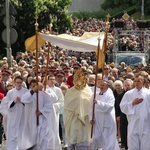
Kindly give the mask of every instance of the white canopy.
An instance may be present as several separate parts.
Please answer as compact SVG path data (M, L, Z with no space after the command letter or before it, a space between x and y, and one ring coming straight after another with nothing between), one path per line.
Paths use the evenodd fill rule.
M56 35L46 34L40 33L41 37L47 41L52 43L53 44L65 49L76 51L83 52L95 52L97 50L98 42L98 38L99 36L101 40L100 41L100 46L102 49L104 38L104 34L105 36L104 32L99 33L97 32L85 32L82 37L70 36L72 35L64 34Z

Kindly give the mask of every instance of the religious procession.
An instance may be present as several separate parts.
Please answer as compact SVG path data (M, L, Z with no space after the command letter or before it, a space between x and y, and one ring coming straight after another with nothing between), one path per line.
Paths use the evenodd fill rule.
M150 55L150 38L149 27L145 26L145 22L141 22L130 19L126 12L122 19L113 19L109 21L110 15L106 15L106 20L91 18L85 21L76 17L72 20L73 30L68 28L64 34L52 35L52 24L50 24L39 32L39 28L38 16L35 17L35 35L26 39L25 44L26 52L17 52L15 56L11 55L11 63L8 57L3 57L0 63L0 149L5 150L150 150L150 143L148 140L150 136Z

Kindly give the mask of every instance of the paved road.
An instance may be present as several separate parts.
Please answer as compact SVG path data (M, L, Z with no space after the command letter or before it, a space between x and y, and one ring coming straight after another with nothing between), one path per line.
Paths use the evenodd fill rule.
M3 141L2 148L1 146L0 150L6 150L6 141ZM122 147L120 150L124 150Z
M1 148L0 146L0 150L6 150L6 146L4 145L6 145L6 141L3 141L2 146Z

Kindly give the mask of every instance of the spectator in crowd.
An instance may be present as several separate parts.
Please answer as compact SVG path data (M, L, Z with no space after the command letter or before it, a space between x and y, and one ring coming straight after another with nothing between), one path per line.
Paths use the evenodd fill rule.
M119 78L119 73L117 68L113 68L111 71L111 75L115 78L115 80Z
M1 113L0 114L0 149L2 145L1 146L2 142L2 133L3 135L2 129L2 125L3 117ZM4 98L4 94L2 93L0 93L0 104L3 98Z
M121 110L120 117L120 126L121 140L121 146L119 147L123 148L124 146L125 150L128 150L127 137L127 129L128 123L127 119L126 114L124 114ZM126 79L123 84L123 88L124 90L123 94L126 94L124 93L132 89L133 87L133 81L130 79Z
M81 65L78 63L74 63L73 66L73 74L70 76L69 76L67 80L67 84L71 87L74 85L73 82L74 74L75 74L77 70L81 68Z
M150 89L150 78L145 78L144 85L145 88Z
M115 98L115 112L116 116L117 128L117 133L118 141L121 143L120 127L120 112L121 114L120 109L120 103L124 93L123 92L123 85L122 81L118 80L116 80L113 84L114 89L113 93Z
M66 85L69 87L69 85L67 85L68 84L64 82L65 78L65 74L62 70L58 70L56 71L55 82L56 80L55 86L56 86L60 88L61 86L61 85L65 84Z
M69 88L65 85L63 85L59 88L61 89L64 96L65 96L66 93L68 89Z
M0 93L3 93L5 96L7 92L7 86L8 82L10 79L10 74L9 70L2 70L1 76L2 78L1 77L0 89Z
M92 74L90 75L89 75L88 80L88 84L91 88L92 87L95 85L95 76L96 75Z
M108 81L109 77L111 76L110 73L110 69L109 65L105 65L103 69L104 69L103 73L104 71L104 80Z
M66 82L67 81L69 76L71 76L71 68L67 67L63 67L65 68L62 68L65 75L65 77L64 81Z

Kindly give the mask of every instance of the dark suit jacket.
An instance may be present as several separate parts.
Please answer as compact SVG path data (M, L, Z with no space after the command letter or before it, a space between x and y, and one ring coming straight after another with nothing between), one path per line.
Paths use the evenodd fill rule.
M122 111L120 114L120 122L123 126L128 124L128 123L127 119L126 114L125 115ZM123 95L127 92L124 90L123 93Z
M120 107L120 103L124 94L124 90L123 89L119 92L121 93L117 93L117 92L115 89L113 92L115 99L115 109L116 117L119 117L121 112Z

